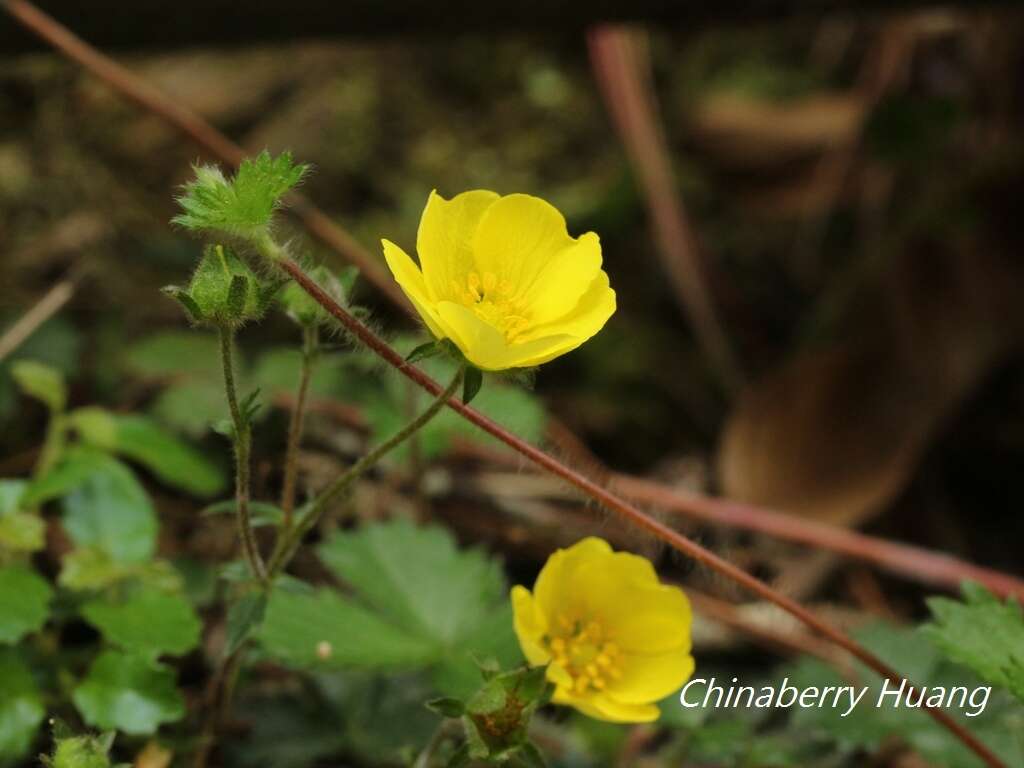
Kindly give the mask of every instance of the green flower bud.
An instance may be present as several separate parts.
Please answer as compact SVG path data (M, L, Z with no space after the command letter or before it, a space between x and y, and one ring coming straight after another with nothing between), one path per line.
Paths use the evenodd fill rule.
M237 328L262 316L281 283L267 284L258 277L247 264L229 249L221 245L207 247L188 287L169 286L163 290L183 306L193 323L200 324L209 324L221 327Z
M52 768L111 768L111 764L108 754L113 738L113 733L102 737L83 736L59 738L52 758L44 758L45 762Z
M280 295L279 300L282 308L293 321L303 328L315 327L329 323L330 315L295 282L287 284ZM348 307L347 297L358 274L358 270L349 266L336 274L324 266L317 266L308 273L324 291L344 307Z

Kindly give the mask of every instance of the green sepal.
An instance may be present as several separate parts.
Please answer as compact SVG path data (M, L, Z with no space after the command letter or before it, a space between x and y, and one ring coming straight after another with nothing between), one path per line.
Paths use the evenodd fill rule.
M191 324L196 325L201 325L204 321L202 311L198 305L187 291L187 290L179 286L170 285L162 288L161 292L178 302L184 310Z
M421 360L433 357L443 352L444 350L439 341L434 340L420 345L416 347L406 356L405 361L410 364L415 363Z
M248 282L246 277L238 274L232 276L228 291L227 300L227 308L228 312L231 317L241 317L245 311L246 300L249 287Z
M467 405L476 397L482 387L483 381L483 372L474 366L467 365L464 375L463 383L462 402Z
M426 702L425 706L430 710L445 717L452 718L458 718L465 714L466 709L465 705L461 700L450 697L441 697Z

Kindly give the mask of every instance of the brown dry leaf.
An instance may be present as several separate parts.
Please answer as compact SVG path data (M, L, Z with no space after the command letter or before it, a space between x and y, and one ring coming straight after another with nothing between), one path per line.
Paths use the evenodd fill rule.
M752 167L775 167L857 140L865 110L863 99L854 93L819 94L798 100L779 102L766 101L735 93L720 93L710 97L693 113L691 130L706 150L717 156L719 160L748 169Z
M169 768L173 759L173 752L154 741L149 741L138 755L137 755L133 764L134 768Z
M857 525L882 509L905 486L931 436L949 413L975 385L1021 339L1022 317L1013 297L1022 289L1021 269L1010 261L976 255L946 257L929 253L896 266L889 278L883 297L860 313L856 338L821 351L804 354L748 388L739 399L723 433L716 462L722 489L728 497L838 524Z

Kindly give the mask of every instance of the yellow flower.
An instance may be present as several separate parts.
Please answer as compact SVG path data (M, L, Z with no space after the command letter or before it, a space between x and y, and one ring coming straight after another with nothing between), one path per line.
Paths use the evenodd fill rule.
M539 365L572 350L598 332L615 310L615 294L603 269L599 237L591 231L576 239L569 236L564 218L549 202L524 194L501 196L488 190L473 190L446 200L433 191L422 214L416 245L421 269L399 246L383 239L384 254L391 272L432 333L439 339L451 339L472 364L487 371Z
M519 585L512 589L515 630L524 654L531 665L548 665L546 676L555 686L553 702L571 705L590 717L613 722L649 722L657 719L660 711L654 703L679 689L695 669L690 650L691 609L684 593L678 588L661 584L649 560L626 552L614 552L606 541L592 536L553 554L540 572L533 593Z

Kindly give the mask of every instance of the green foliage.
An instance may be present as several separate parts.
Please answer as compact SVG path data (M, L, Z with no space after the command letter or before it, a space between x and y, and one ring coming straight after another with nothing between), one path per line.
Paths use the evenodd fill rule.
M42 402L54 413L62 411L66 405L67 397L67 390L62 374L57 370L47 365L31 360L22 360L13 364L11 368L11 374L20 389L26 394Z
M295 323L303 327L314 327L324 325L331 321L330 315L294 281L290 281L280 292L279 301L283 310ZM358 274L357 270L351 267L344 269L339 276L323 265L318 265L307 272L321 289L343 306L347 306L347 297Z
M80 343L80 334L75 326L57 315L38 328L38 329L4 360L0 360L0 416L7 416L15 405L15 385L10 374L12 366L20 360L32 360L49 366L67 377L76 373Z
M114 741L115 734L111 732L98 737L89 735L77 736L56 736L55 741L55 749L52 757L43 757L43 761L47 768L111 768L109 753Z
M448 692L463 694L476 676L472 655L495 656L508 665L519 660L517 645L512 634L506 583L500 565L478 550L459 551L447 530L436 526L417 527L403 520L367 526L355 532L336 533L317 549L322 560L343 582L351 586L359 600L412 637L421 638L435 647L439 664L435 670L436 681Z
M76 707L86 722L92 726L107 729L115 729L131 734L151 734L163 723L176 721L184 715L184 702L175 685L175 675L172 669L138 655L108 649L94 661L85 680L76 687L72 697Z
M482 388L483 382L483 373L477 368L473 366L468 366L465 372L463 381L462 398L463 403L468 404L475 398Z
M1024 617L1020 606L1012 597L1002 602L981 586L968 583L962 587L964 602L938 597L932 598L927 602L935 620L922 629L948 659L968 667L986 682L1007 689L1020 700L1024 702Z
M172 222L196 232L218 232L241 237L255 237L270 226L272 215L282 196L300 182L309 166L294 163L290 153L285 152L275 158L265 151L256 157L243 160L235 176L229 179L215 166L195 166L195 179L185 185L183 195L176 200L185 212L173 218Z
M478 551L458 551L449 533L438 527L419 528L403 521L366 526L357 532L336 534L319 547L320 556L332 571L355 591L355 599L328 589L309 594L288 593L278 589L272 594L259 639L269 654L302 668L430 668L440 691L462 696L475 688L479 678L471 654L498 656L505 663L515 663L518 659L501 568Z
M52 591L49 583L32 571L22 566L14 565L0 568L0 643L17 643L26 635L39 630L47 620Z
M38 515L20 511L21 501L28 486L28 482L21 480L0 480L0 551L17 552L32 552L44 548L45 524Z
M266 311L280 287L280 283L261 280L244 261L231 250L221 245L212 245L205 248L203 255L188 287L168 286L163 291L181 303L191 322L197 325L208 325L224 328L238 328L248 322L258 320Z
M69 415L69 421L84 442L95 447L122 455L143 465L163 481L185 491L201 497L210 497L223 491L227 483L223 470L189 445L166 431L153 421L143 416L116 414L98 407L76 409Z
M277 589L271 594L263 624L258 635L262 645L269 654L292 666L307 669L344 669L353 667L367 669L414 668L426 665L437 658L437 650L427 641L407 634L374 613L333 591L322 589L312 594L297 594Z
M135 591L126 598L103 597L90 601L82 607L81 614L91 624L96 627L107 640L130 652L154 659L164 654L181 655L191 650L197 645L201 630L199 619L189 602L181 595L145 587Z
M64 526L72 540L78 547L99 549L117 563L139 563L151 559L155 549L158 524L152 504L146 492L128 467L112 457L82 450L68 458L65 463L78 461L78 457L84 457L89 468L62 500ZM74 476L78 470L68 470L65 465L65 471Z
M38 688L30 670L13 650L0 647L0 765L10 765L26 754L31 747L38 729L45 716L45 708Z

